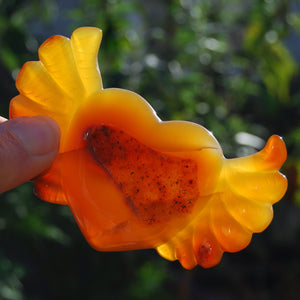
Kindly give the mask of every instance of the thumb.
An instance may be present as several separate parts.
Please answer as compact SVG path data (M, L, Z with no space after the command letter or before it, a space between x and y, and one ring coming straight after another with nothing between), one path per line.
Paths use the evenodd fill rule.
M0 118L0 192L3 192L19 185L35 177L49 167L55 158L58 152L60 133L57 123L49 117L41 116L34 117L21 117L2 122L4 118Z

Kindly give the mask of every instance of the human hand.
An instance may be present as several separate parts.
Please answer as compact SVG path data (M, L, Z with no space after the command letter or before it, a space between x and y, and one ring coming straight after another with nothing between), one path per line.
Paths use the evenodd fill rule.
M60 135L60 131L56 122L50 118L45 116L27 117L21 117L9 120L0 116L0 193L6 191L19 185L37 176L50 166L58 152Z

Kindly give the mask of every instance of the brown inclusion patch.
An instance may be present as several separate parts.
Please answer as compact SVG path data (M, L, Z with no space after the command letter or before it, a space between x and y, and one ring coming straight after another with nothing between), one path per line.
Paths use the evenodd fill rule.
M148 147L138 141L121 130L106 126L90 129L87 135L88 148L91 152L96 160L108 173L124 194L126 201L137 215L147 224L166 222L173 216L178 216L191 213L192 209L199 194L197 184L197 164L192 160L175 157L159 152Z

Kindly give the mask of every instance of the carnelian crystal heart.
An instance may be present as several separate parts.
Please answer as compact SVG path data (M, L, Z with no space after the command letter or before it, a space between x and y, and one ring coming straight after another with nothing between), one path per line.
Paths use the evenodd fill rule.
M40 61L26 63L19 73L16 84L20 94L10 102L10 117L46 115L56 120L61 129L61 141L59 153L51 168L35 180L35 193L43 200L69 206L82 232L91 246L100 251L113 251L155 248L161 256L169 260L179 260L184 268L191 269L198 264L207 269L219 263L224 252L237 252L249 244L253 233L263 231L270 223L273 217L272 205L283 197L287 188L287 180L279 171L287 156L285 145L282 139L275 135L271 136L264 149L247 157L232 159L224 158L221 147L211 133L203 127L194 123L181 121L162 122L151 106L141 96L129 91L115 88L103 89L101 77L97 62L97 55L103 32L96 28L85 27L75 30L70 39L60 36L54 36L42 44L39 50Z

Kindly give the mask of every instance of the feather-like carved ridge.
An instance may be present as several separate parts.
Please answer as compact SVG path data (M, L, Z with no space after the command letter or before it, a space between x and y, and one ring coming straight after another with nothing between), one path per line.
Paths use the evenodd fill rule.
M25 63L18 75L16 82L16 86L20 94L13 99L10 104L10 117L12 118L24 115L36 115L41 114L50 116L57 121L60 126L62 136L61 151L63 151L67 132L72 118L79 106L92 94L102 89L102 81L98 65L98 51L102 37L102 32L99 28L86 27L75 30L70 39L59 35L51 37L41 45L38 52L40 61L33 61Z
M172 260L179 259L186 268L193 268L197 263L206 268L213 266L220 261L224 251L229 252L236 252L246 247L249 243L253 233L261 232L269 225L273 217L273 212L272 205L280 200L285 194L287 187L287 181L285 176L278 172L278 168L285 161L287 154L283 140L279 136L273 135L267 143L264 149L257 153L247 157L232 159L224 159L224 165L221 172L218 184L215 191L211 196L206 206L200 213L196 220L184 229L174 238L170 241L157 247L158 252L167 259ZM188 249L186 241L187 237L192 234L194 238ZM208 245L211 245L212 250L208 251ZM194 248L193 257L190 256ZM213 251L213 244L216 250Z

